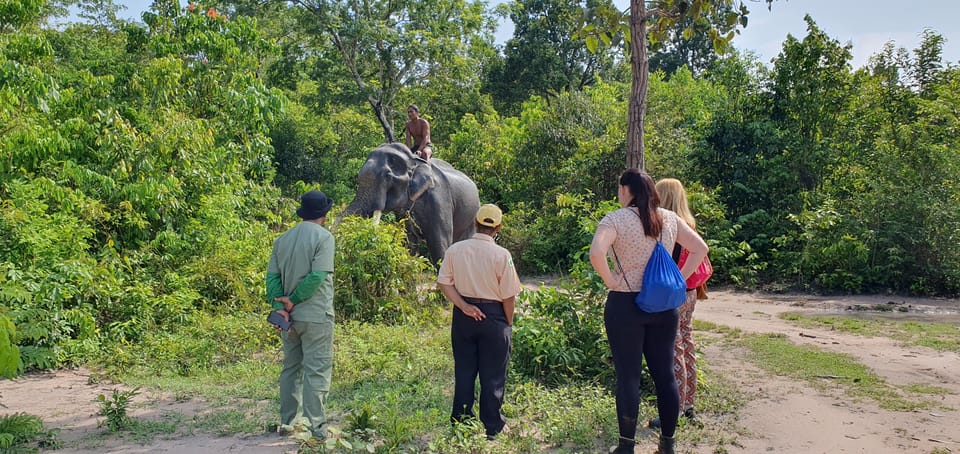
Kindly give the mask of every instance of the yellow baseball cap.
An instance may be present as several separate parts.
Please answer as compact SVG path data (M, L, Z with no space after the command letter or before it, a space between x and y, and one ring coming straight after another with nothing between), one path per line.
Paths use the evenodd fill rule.
M476 220L479 224L490 227L496 227L500 225L502 221L502 211L495 204L484 204L479 209L477 213Z

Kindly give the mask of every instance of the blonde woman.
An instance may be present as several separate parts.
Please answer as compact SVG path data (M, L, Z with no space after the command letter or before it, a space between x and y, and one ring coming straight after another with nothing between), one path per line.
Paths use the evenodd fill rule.
M680 394L680 414L693 421L696 416L694 408L697 380L697 373L695 353L695 348L692 337L692 317L697 299L697 289L688 289L685 303L679 309L679 324L675 343L674 370ZM660 202L659 207L672 211L692 229L696 231L696 221L689 208L687 196L684 186L678 179L667 178L656 182L656 189ZM657 418L649 422L650 427L658 427L661 421ZM674 251L674 257L678 257L678 251Z

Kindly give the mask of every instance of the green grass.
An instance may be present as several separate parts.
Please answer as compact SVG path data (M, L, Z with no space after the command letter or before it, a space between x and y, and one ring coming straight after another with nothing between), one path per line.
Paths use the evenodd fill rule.
M583 382L551 387L532 381L511 369L503 411L508 421L509 431L492 443L487 441L479 424L450 427L449 419L453 382L453 362L449 338L448 311L439 310L436 314L426 314L418 325L390 325L349 322L337 323L333 384L327 403L335 434L322 445L302 445L301 452L351 452L373 445L378 452L491 453L551 452L556 453L601 452L616 444L617 430L614 395L608 384ZM277 379L282 358L279 338L252 357L219 367L203 368L161 367L156 364L135 368L120 377L124 384L146 389L144 398L161 394L180 400L201 399L210 407L190 418L172 411L150 417L158 423L134 418L131 428L113 436L135 439L140 442L200 432L218 434L261 434L276 427L279 417ZM703 428L683 423L680 429L685 444L719 446L731 443L723 437L736 430L733 415L743 404L743 395L702 363L698 408L705 420L723 421ZM648 395L640 410L641 423L657 415L653 397ZM642 428L637 437L652 438L657 434ZM85 446L94 446L104 435L86 440ZM195 338L195 344L206 344Z
M767 371L777 375L807 382L820 389L840 389L848 396L855 399L868 399L877 403L881 408L897 411L910 411L934 407L932 402L919 399L914 396L906 396L897 388L887 383L867 367L857 362L856 358L845 354L825 351L815 347L795 344L781 334L749 335L740 337L736 342L745 347L752 353L748 359Z
M609 384L584 382L549 387L526 378L511 368L503 410L510 430L494 442L487 442L480 424L451 427L448 420L453 383L453 363L449 337L449 311L438 308L425 310L415 324L395 325L337 322L333 385L327 403L334 435L322 445L302 445L301 452L358 452L375 445L377 452L476 453L550 452L555 453L602 452L616 443L615 400ZM213 343L194 330L179 335L192 337L188 343L210 364L204 367L184 366L184 359L156 353L149 351L127 353L125 361L136 366L118 376L125 385L141 387L153 402L137 402L137 406L154 404L157 395L173 396L175 400L201 400L210 407L190 418L173 410L134 420L130 428L117 434L101 434L80 444L90 447L106 436L130 438L146 444L152 438L172 438L198 432L226 435L260 434L273 430L279 421L278 377L282 356L279 339L274 332L263 335L242 330L249 318L237 317L209 322L213 326L222 326ZM929 400L912 401L944 392L940 388L918 385L893 388L851 357L793 344L782 336L747 335L739 330L694 319L696 342L700 350L714 342L731 343L748 348L750 359L771 373L808 382L823 389L839 389L854 399L871 399L884 408L907 411L930 406ZM734 416L744 405L746 395L711 368L701 354L697 409L705 426L694 426L681 419L681 450L706 447L717 453L726 452L743 433ZM244 356L225 350L224 344L255 338L261 344ZM652 397L648 395L640 410L641 423L657 414ZM151 345L161 348L179 342L177 334ZM655 438L655 432L641 428L638 438Z
M905 391L915 394L939 396L947 394L954 394L949 390L942 387L926 384L919 383L900 387Z
M911 321L876 320L846 317L811 315L792 313L784 313L780 317L801 327L823 328L852 333L857 335L873 337L877 336L891 338L910 345L927 347L939 351L960 352L960 325L947 323L931 323Z

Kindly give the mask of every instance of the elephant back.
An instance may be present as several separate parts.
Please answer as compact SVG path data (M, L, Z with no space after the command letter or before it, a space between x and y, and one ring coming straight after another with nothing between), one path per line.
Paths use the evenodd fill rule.
M428 164L434 167L435 170L445 173L449 175L454 175L465 178L470 179L467 175L455 168L450 164L442 159L436 158L431 158Z
M445 161L433 157L429 162L434 168L436 174L441 175L446 179L452 200L453 236L454 242L468 238L474 233L474 222L477 211L480 206L479 193L475 182L468 176Z

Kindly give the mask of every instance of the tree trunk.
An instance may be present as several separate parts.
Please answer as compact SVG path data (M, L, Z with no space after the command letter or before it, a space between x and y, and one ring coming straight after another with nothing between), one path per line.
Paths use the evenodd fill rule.
M379 100L372 98L367 99L383 129L385 139L385 143L391 143L396 142L392 122L390 121L389 108L384 106Z
M646 9L644 0L631 0L630 34L631 33L630 47L632 74L632 83L628 114L626 167L644 170L644 139L643 135L647 102L646 99L649 74L649 61L646 36Z

